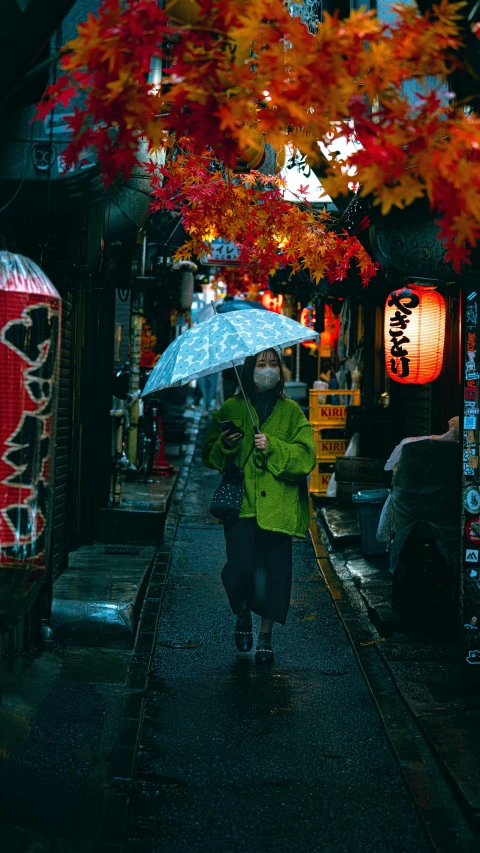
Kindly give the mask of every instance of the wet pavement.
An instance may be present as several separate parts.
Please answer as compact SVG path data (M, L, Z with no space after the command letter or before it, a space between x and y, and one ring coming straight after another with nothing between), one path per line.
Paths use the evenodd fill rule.
M224 559L223 528L207 511L219 475L201 466L199 447L189 473L193 443L181 470L165 528L165 538L155 557L134 649L53 646L42 654L5 661L0 709L0 853L278 853L423 853L431 849L407 781L438 853L474 853L479 845L450 804L452 796L420 732L430 744L441 731L443 754L464 771L464 794L478 810L477 756L478 701L455 693L455 660L441 648L394 631L386 641L371 638L364 594L382 586L381 568L368 566L354 549L319 553L317 539L294 541L294 583L288 625L274 629L275 665L257 668L252 654L238 655L233 642L234 621L219 577ZM395 683L412 709L411 717L396 691Z
M256 668L252 654L238 655L233 644L234 618L229 610L219 575L224 561L223 528L208 515L208 503L219 477L196 461L192 468L178 526L150 678L144 692L145 714L135 778L129 790L128 853L282 853L293 849L299 853L387 853L421 853L430 849L422 825L386 739L382 725L328 589L318 571L311 542L300 540L294 542L294 582L291 607L286 627L274 627L275 665Z
M4 853L86 853L91 850L102 807L104 785L107 781L110 757L115 741L121 705L132 654L119 650L70 649L58 647L47 653L21 657L6 663L1 674L0 735L0 850Z
M129 737L133 742L141 719L142 701L136 694L148 668L147 655L138 654L148 638L147 626L158 618L158 602L150 614L142 610L133 652L133 634L146 581L161 578L171 550L172 522L178 512L198 429L198 418L192 418L188 445L182 448L178 460L179 474L163 541L160 549L99 544L82 548L70 555L69 570L58 581L58 601L75 602L78 606L63 623L65 644L59 643L62 634L57 617L53 638L46 649L19 656L5 657L0 668L0 853L93 853L97 849L105 798L118 769L124 774L128 750L123 745ZM109 619L99 611L110 609Z
M352 547L357 525L354 510L320 507L317 516L325 528L324 542L329 550L329 561L356 613L365 613L371 621L371 636L380 638L377 649L394 683L440 766L469 824L478 830L480 818L480 679L476 667L466 668L462 647L454 627L438 619L406 620L392 609L392 576L388 568L388 558L365 557L359 547ZM480 849L480 842L477 836L475 849Z

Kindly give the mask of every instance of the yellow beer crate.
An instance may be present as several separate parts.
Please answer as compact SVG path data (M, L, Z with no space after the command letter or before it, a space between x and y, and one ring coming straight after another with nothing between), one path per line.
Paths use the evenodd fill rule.
M335 470L335 458L327 456L317 456L316 465L310 475L309 487L309 491L316 496L321 497L326 495L327 490L330 479Z
M345 398L346 396L350 400L349 405L360 405L360 390L328 389L330 390L309 390L309 419L312 424L319 427L345 427L347 405L335 405L326 401L333 396Z
M317 457L334 457L344 455L348 445L348 440L341 438L328 438L324 437L324 433L328 431L314 425L314 438Z

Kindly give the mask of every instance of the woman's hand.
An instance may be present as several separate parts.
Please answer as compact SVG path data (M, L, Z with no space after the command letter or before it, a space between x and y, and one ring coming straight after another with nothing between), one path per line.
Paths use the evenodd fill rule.
M243 436L241 433L236 433L232 434L227 431L224 431L221 433L224 444L230 449L233 449L241 440Z
M256 449L264 451L267 450L269 442L267 436L264 434L260 433L255 435L255 445Z

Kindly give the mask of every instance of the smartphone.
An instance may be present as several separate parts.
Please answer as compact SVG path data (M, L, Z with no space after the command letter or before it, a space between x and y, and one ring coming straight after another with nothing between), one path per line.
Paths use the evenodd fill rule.
M228 431L229 436L230 435L238 433L243 437L244 435L243 431L231 420L227 420L223 421L219 421L219 425L222 432Z

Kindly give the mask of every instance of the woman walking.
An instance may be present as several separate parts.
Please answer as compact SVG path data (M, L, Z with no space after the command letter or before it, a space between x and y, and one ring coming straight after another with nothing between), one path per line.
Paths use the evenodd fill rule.
M222 580L233 612L236 616L235 641L238 651L249 652L253 644L251 611L262 617L261 628L257 642L255 659L257 663L273 663L272 630L274 622L285 624L290 602L292 573L292 536L305 537L309 522L309 509L306 477L314 467L316 461L312 427L297 404L285 397L283 369L279 352L273 348L246 359L242 374L242 383L257 425L261 431L255 434L246 404L241 393L227 400L214 417L203 448L203 464L224 473L231 462L244 468L244 493L239 519L224 524L227 560L222 573ZM233 421L238 431L221 430L220 423L227 420Z

